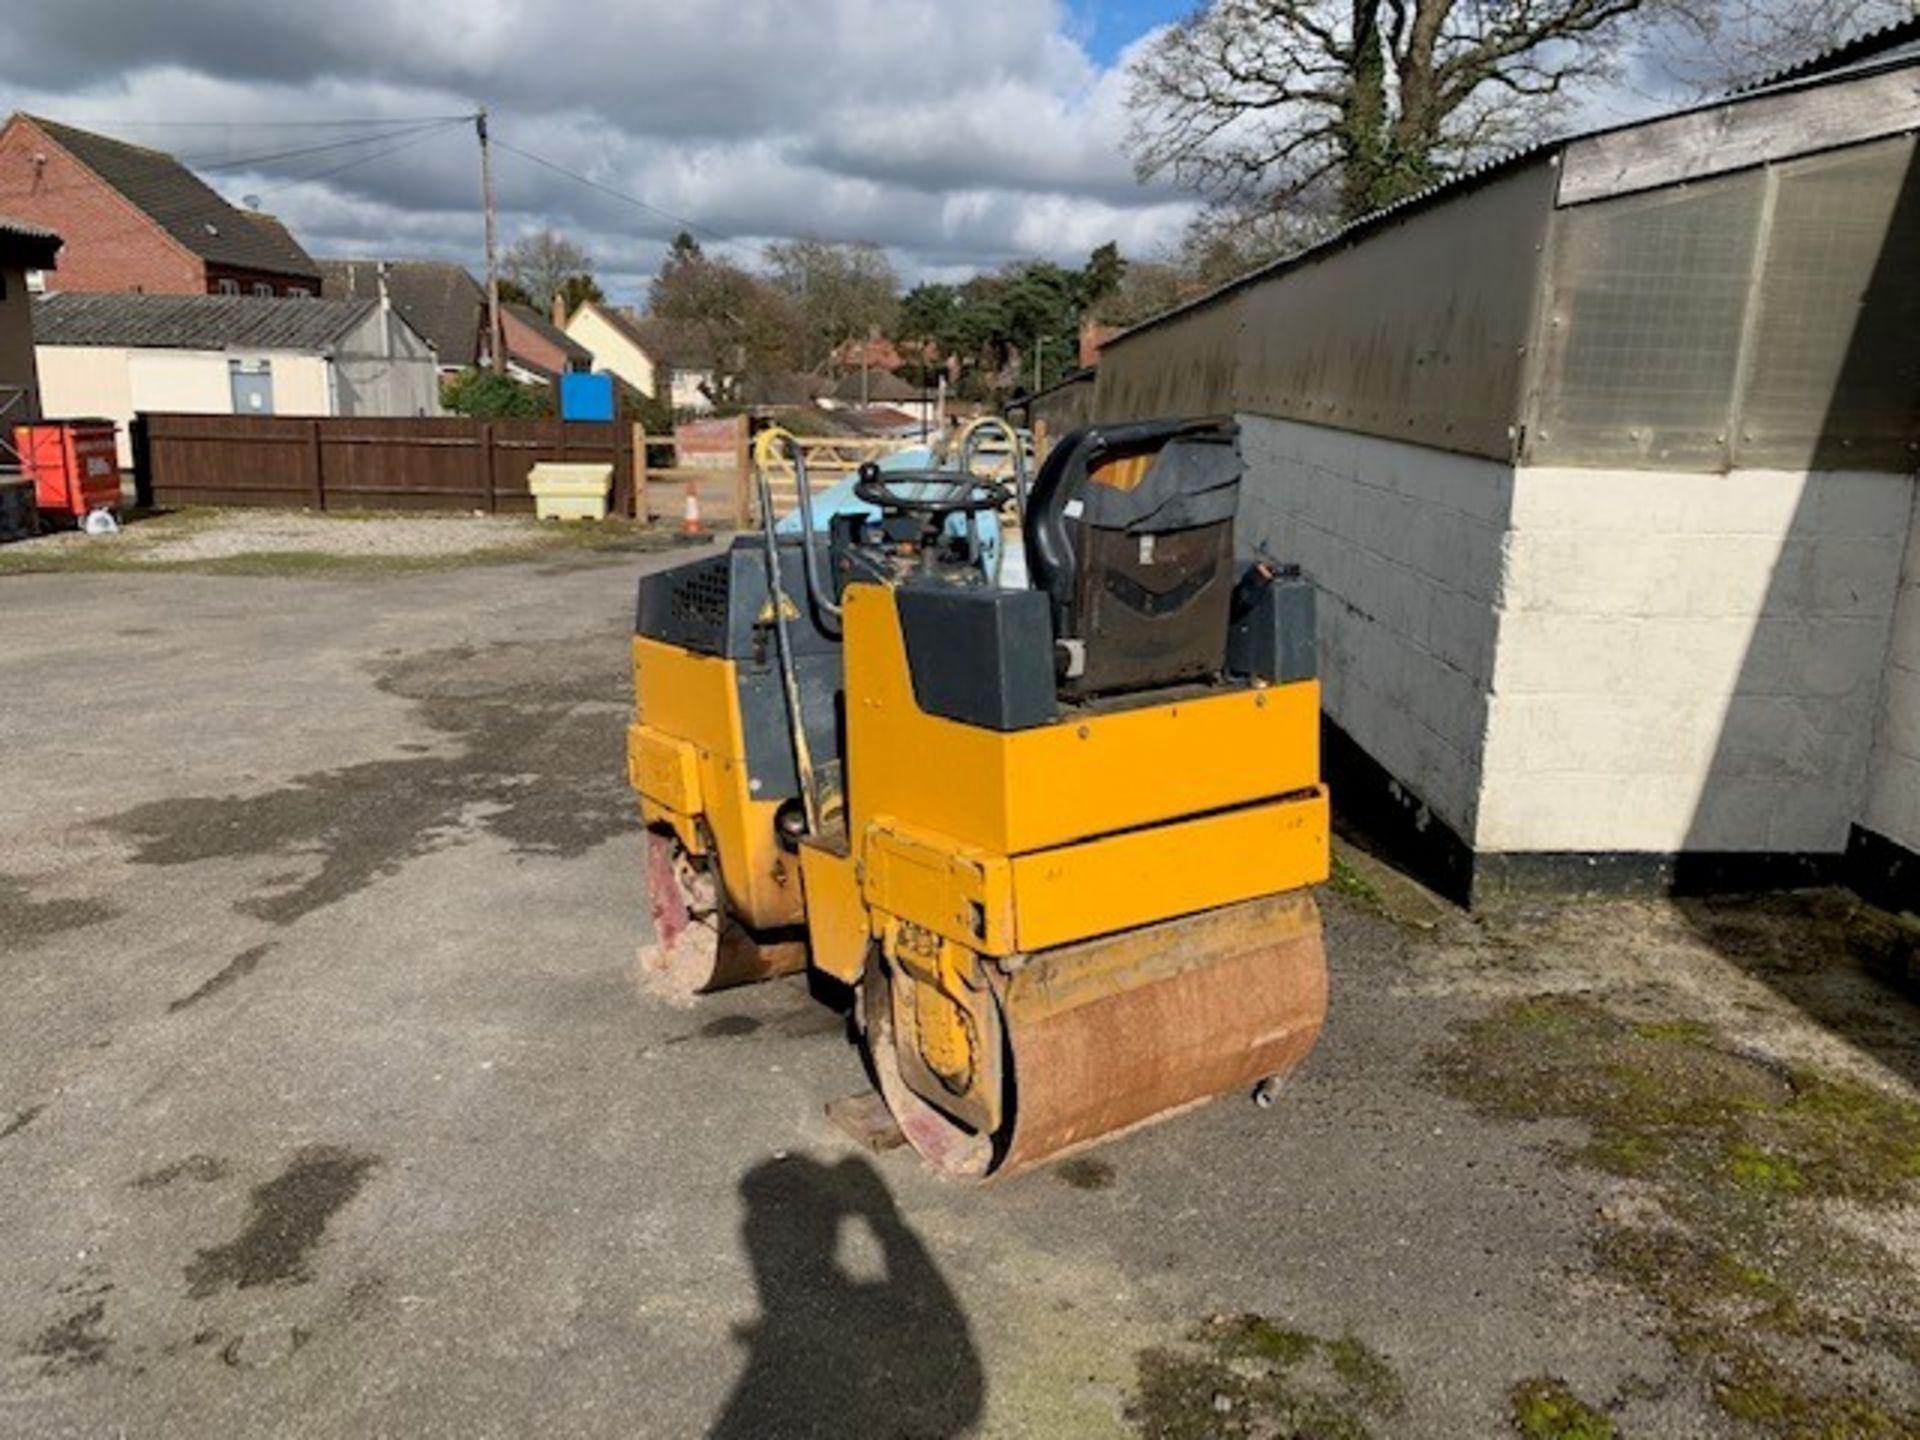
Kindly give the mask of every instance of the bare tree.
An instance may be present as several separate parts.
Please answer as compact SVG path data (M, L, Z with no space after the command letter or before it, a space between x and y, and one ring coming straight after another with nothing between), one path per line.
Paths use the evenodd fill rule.
M1424 187L1492 149L1530 138L1546 127L1576 84L1611 74L1625 22L1671 0L1214 0L1166 33L1133 67L1131 96L1136 119L1128 141L1142 179L1165 173L1218 200L1274 206L1292 202L1349 220Z
M504 275L525 294L533 307L545 314L557 293L567 294L571 304L577 297L594 298L599 293L591 278L593 260L581 246L550 228L522 238L509 247L501 256L501 269Z
M1678 11L1665 42L1656 47L1650 61L1664 87L1686 95L1708 96L1751 83L1851 39L1920 14L1918 0L1677 0Z
M764 258L772 284L786 295L802 327L794 344L796 362L809 369L823 366L842 342L891 329L898 313L899 282L884 250L872 243L836 243L804 238L768 244Z

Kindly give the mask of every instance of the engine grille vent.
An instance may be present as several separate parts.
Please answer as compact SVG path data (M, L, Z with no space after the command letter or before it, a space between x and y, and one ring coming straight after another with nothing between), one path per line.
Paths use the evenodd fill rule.
M706 630L725 632L728 616L729 594L729 565L725 556L691 569L674 588L670 600L672 619L679 624Z

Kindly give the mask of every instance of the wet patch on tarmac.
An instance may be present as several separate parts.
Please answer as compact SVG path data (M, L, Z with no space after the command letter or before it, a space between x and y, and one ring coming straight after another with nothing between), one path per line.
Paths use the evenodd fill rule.
M113 1341L100 1330L105 1317L106 1301L102 1294L80 1309L46 1327L24 1347L24 1353L43 1360L42 1373L49 1375L93 1366L104 1361Z
M26 1129L45 1109L44 1104L33 1104L19 1111L3 1125L0 1125L0 1140L6 1140Z
M1116 1170L1109 1162L1094 1157L1074 1157L1056 1163L1052 1168L1052 1173L1057 1180L1077 1190L1099 1190L1109 1188L1116 1182Z
M747 1036L756 1033L762 1028L763 1022L753 1017L745 1015L725 1015L703 1024L698 1033L700 1038L730 1038Z
M204 1298L227 1286L239 1290L274 1284L302 1284L311 1279L309 1261L333 1216L359 1193L379 1163L378 1157L337 1146L320 1145L303 1148L278 1177L254 1188L251 1195L252 1210L247 1225L239 1235L224 1245L201 1251L184 1270L191 1297Z
M209 1155L196 1153L142 1174L131 1183L131 1188L141 1191L152 1191L162 1189L183 1178L200 1183L214 1183L226 1177L229 1167L223 1159Z
M135 807L100 823L134 843L134 862L158 867L271 855L301 857L311 864L300 878L259 892L236 905L240 912L283 925L353 895L417 857L452 844L476 828L507 842L515 854L573 858L632 828L632 799L625 780L624 723L630 701L628 671L599 647L505 644L478 650L462 647L391 662L375 678L379 690L414 701L426 725L465 744L461 754L421 753L306 774L262 794L182 797Z
M0 875L0 935L6 936L9 950L25 950L63 933L104 922L118 913L111 905L96 899L33 899L27 884L17 876Z
M270 943L264 943L245 950L193 991L170 1002L168 1006L168 1013L178 1013L223 990L252 973L274 946Z

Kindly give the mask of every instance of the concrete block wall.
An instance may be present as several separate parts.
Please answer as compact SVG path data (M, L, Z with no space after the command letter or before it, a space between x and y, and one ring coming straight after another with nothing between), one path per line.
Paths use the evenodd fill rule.
M1915 486L1900 590L1890 632L1881 710L1861 823L1868 829L1916 854L1920 854L1920 486Z
M1468 837L1479 850L1502 852L1750 852L1839 854L1866 801L1888 642L1911 521L1912 481L1894 475L1744 471L1721 475L1629 470L1524 468L1515 473L1477 825Z
M1494 667L1504 537L1512 493L1512 471L1502 464L1313 425L1242 414L1242 448L1247 467L1239 525L1242 551L1264 541L1276 559L1299 564L1320 588L1319 641L1324 703L1329 717L1436 817L1464 839L1473 835L1481 777L1481 754Z

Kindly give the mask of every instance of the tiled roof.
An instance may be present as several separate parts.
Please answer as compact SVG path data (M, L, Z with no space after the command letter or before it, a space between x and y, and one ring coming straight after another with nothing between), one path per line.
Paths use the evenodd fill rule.
M841 375L833 391L834 397L847 402L860 403L863 399L871 405L924 400L926 393L891 371L876 368L868 371L864 380L858 368Z
M531 306L517 303L501 305L502 314L509 314L522 325L560 350L570 362L585 367L592 365L592 353L567 335Z
M227 202L171 155L37 117L27 117L49 137L167 231L177 241L205 262L318 282L319 272L313 261L276 221L264 225Z
M449 262L387 261L388 294L395 309L436 348L441 365L466 367L477 363L486 326L486 296L482 287L463 266ZM329 299L377 300L379 264L377 260L349 259L319 261L323 279L322 295Z
M33 308L35 341L39 345L218 350L231 348L326 351L362 321L373 308L372 302L206 295L161 295L63 292L36 297Z

